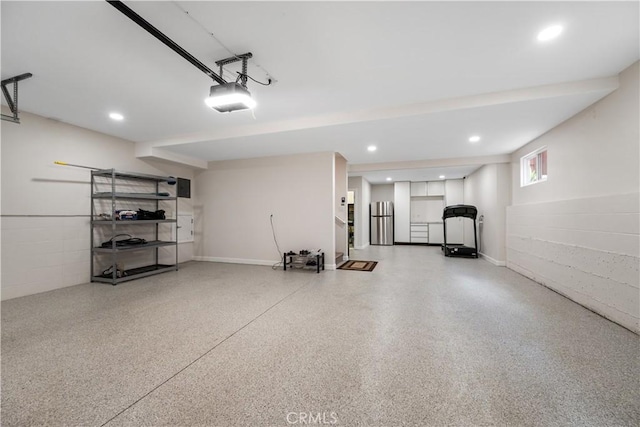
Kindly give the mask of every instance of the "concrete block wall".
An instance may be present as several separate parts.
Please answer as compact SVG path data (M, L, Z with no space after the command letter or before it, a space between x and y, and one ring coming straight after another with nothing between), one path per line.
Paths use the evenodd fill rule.
M516 271L560 293L635 332L640 332L640 193L604 196L512 206L507 208L507 266Z
M42 292L88 281L90 273L89 215L85 217L3 217L1 225L3 245L2 252L2 299L8 299Z

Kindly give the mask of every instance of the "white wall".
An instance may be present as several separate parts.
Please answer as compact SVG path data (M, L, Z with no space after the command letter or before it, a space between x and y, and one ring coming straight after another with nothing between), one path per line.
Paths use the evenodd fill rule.
M376 184L371 186L371 203L383 201L394 201L394 184Z
M489 164L478 169L464 180L464 194L465 204L476 206L478 210L478 217L484 215L482 227L477 221L478 236L481 256L496 265L502 266L506 265L506 231L505 227L506 209L510 203L511 185L511 164ZM472 221L468 219L463 219L464 227L464 239L465 245L473 246L474 242Z
M369 233L370 222L369 213L369 208L371 201L371 184L361 176L348 178L348 187L355 192L354 215L355 236L354 249L362 249L370 244Z
M639 231L639 191L640 175L638 62L620 74L620 88L613 93L514 153L512 166L513 204L507 211L507 266L555 290L634 331L640 332L639 269L640 256ZM548 146L548 181L520 188L519 161L522 156L542 146Z
M89 221L91 205L90 170L54 165L55 160L101 168L162 175L169 175L192 179L194 174L188 169L136 159L132 142L27 113L20 112L21 124L2 122L1 130L2 220L1 228L2 260L2 300L90 282L90 236ZM179 250L180 262L191 260L193 243L182 243ZM179 199L179 211L191 211L191 199ZM3 107L3 113L8 114L7 109Z
M331 268L334 261L335 234L334 227L334 152L319 153L214 162L209 162L209 170L200 172L196 175L196 246L195 251L197 260L270 265L278 261L281 256L275 245L270 224L270 215L273 214L273 222L281 252L322 249L325 253L327 268Z
M620 74L620 87L608 96L514 153L513 158L513 205L590 197L602 195L638 192L640 180L638 150L638 79L639 67L637 62ZM545 145L548 146L548 166L549 176L548 181L525 187L520 187L519 172L519 161L521 157Z

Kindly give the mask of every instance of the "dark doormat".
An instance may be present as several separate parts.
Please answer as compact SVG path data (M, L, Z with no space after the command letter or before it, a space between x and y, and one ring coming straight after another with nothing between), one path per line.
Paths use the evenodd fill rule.
M372 271L376 266L378 262L372 261L364 261L350 260L338 267L338 269L348 270L355 271Z

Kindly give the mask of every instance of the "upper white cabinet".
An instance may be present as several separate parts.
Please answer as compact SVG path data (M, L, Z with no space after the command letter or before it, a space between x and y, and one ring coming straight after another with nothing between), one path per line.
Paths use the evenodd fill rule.
M445 194L445 182L443 181L430 181L428 182L427 183L427 196L444 196Z
M411 197L423 197L427 196L427 182L411 182Z
M445 195L445 181L431 181L429 182L411 182L411 197L441 196Z
M411 189L410 182L406 181L407 182L398 182L394 183L394 238L395 242L404 243L410 243L411 201Z

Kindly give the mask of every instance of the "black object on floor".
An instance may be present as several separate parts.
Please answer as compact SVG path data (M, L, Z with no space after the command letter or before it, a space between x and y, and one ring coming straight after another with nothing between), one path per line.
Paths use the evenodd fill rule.
M315 269L317 273L325 269L325 260L324 253L320 250L316 251L302 250L297 254L292 251L283 254L283 266L285 271L288 269L299 269L310 268Z
M471 257L478 258L478 249L476 223L477 209L475 206L467 205L453 205L445 207L443 211L444 244L441 246L445 256L450 257L454 256L465 257ZM471 219L473 221L474 237L474 247L471 247L460 245L447 244L447 235L446 230L447 218L462 217Z

